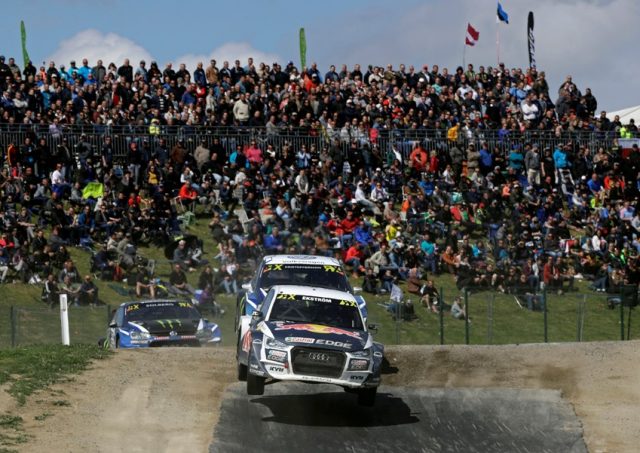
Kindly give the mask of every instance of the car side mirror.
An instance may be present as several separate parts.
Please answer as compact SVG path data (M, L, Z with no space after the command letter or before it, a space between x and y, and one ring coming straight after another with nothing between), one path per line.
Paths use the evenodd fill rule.
M251 288L251 283L245 283L241 286L243 290L249 291Z
M362 292L362 287L355 286L351 289L353 289L354 294L358 294Z
M264 317L263 313L261 311L257 310L255 310L252 314L252 321L259 321L263 319Z
M375 332L379 331L378 330L378 325L376 324L369 324L368 327L369 330Z
M111 322L109 325L110 328L117 328L118 326L116 322Z

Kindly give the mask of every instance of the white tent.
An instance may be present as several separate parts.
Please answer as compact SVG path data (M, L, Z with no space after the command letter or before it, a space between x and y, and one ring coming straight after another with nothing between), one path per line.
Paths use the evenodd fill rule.
M629 124L630 120L633 119L636 125L640 124L640 105L636 106L623 109L613 112L608 112L606 116L609 120L613 120L617 114L620 118L620 122L624 125Z

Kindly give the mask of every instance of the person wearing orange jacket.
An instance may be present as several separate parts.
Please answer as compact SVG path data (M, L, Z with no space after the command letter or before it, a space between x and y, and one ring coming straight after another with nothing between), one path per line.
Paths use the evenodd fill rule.
M190 181L186 181L181 187L178 195L181 202L189 206L189 210L193 212L195 206L195 202L197 198L197 192L193 188Z

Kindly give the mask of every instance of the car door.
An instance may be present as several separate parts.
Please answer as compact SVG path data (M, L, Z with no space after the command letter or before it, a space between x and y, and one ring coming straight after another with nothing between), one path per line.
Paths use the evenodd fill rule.
M109 324L108 331L108 337L107 339L111 348L116 348L116 341L118 334L119 328L123 326L124 322L124 307L120 306L115 312Z

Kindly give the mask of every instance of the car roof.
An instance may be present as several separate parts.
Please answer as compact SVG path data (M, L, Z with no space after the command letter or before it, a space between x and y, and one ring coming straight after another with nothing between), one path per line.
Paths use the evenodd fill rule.
M153 300L145 299L147 300L134 301L130 301L120 304L120 306L126 306L134 304L142 305L143 306L148 304L169 303L173 303L184 302L194 305L190 301L186 300L176 299L151 299Z
M355 301L354 296L350 293L331 289L321 288L311 286L289 285L276 285L271 288L278 294L283 294L281 293L305 296L325 297L332 299Z
M263 258L263 264L302 264L323 265L342 266L336 258L311 255L268 255Z

